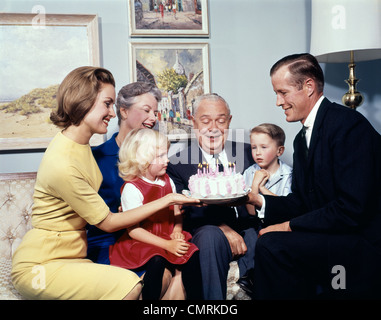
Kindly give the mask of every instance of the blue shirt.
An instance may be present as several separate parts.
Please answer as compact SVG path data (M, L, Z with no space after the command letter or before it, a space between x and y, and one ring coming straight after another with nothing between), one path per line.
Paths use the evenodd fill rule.
M265 184L266 189L279 196L284 196L291 193L292 172L292 168L280 160L279 161L280 166L274 175L273 174ZM255 163L249 167L244 171L243 176L246 184L249 188L252 184L253 179L256 171L261 169L259 165Z
M119 159L118 157L119 147L117 144L115 139L118 133L117 131L108 141L92 149L93 154L96 161L103 176L103 180L98 193L104 200L109 207L111 212L117 213L121 202L120 194L120 189L124 182L124 180L119 177L117 164ZM88 258L97 263L110 264L109 259L109 246L115 243L116 241L124 231L123 230L112 233L108 233L101 230L94 226L89 225L87 234L88 246Z

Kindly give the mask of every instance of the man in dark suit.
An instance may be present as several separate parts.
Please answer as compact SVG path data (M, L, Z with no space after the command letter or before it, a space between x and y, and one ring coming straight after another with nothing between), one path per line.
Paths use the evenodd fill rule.
M227 279L229 264L233 259L238 259L241 275L245 274L247 270L253 267L253 261L254 248L257 235L251 226L253 217L250 217L244 207L233 208L228 206L210 205L203 207L185 207L183 228L193 235L192 241L200 248L200 260L204 291L204 298L210 300L226 299ZM207 162L211 168L215 165L217 157L220 164L227 165L229 161L236 164L236 170L242 173L253 161L250 150L250 145L239 142L227 141L231 119L230 109L226 101L221 97L215 94L207 94L196 98L193 107L193 120L194 131L197 139L192 141L187 149L181 151L171 157L167 172L174 182L179 193L188 188L189 177L197 173L198 163Z
M297 135L294 142L292 193L285 197L275 197L249 194L249 202L256 206L258 215L268 227L261 230L257 241L255 255L254 286L255 297L259 299L299 299L316 298L318 293L323 293L325 298L379 298L381 291L381 187L381 136L360 113L329 101L323 95L324 78L323 73L316 59L309 54L298 54L285 57L277 62L272 68L270 73L273 87L277 97L276 104L284 110L288 122L300 121L304 127Z

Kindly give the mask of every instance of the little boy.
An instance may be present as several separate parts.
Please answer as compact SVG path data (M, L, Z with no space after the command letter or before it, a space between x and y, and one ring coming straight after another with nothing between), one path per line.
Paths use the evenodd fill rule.
M263 194L278 195L276 196L285 195L291 192L292 168L280 160L279 157L284 153L285 133L280 127L274 124L265 123L253 128L250 133L250 141L252 152L252 156L255 162L252 166L248 167L243 174L246 185L259 188L259 191Z
M278 158L284 153L285 134L282 128L274 124L265 123L253 128L250 133L250 140L252 155L255 163L244 171L243 175L247 186L251 186L258 189L260 193L273 195L275 196L286 195L291 192L292 168ZM242 288L250 294L252 290L252 280L251 278L252 268L243 276L237 282ZM255 215L255 208L251 205L246 205L249 214Z

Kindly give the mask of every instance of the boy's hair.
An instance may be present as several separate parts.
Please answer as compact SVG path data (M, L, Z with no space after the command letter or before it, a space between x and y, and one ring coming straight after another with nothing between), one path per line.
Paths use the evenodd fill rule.
M139 81L135 82L129 84L122 87L118 93L116 104L116 112L118 119L118 125L120 125L122 117L120 110L122 108L129 110L133 104L136 103L136 97L144 94L148 93L152 94L158 103L161 101L162 97L161 91L153 84L148 82L143 82Z
M157 155L157 150L161 147L169 149L170 143L167 137L156 130L144 128L139 129L133 129L125 138L119 150L119 163L118 161L119 176L126 181L131 181L144 174Z
M250 136L254 133L263 133L269 135L277 144L277 146L284 146L285 142L285 133L283 129L278 126L274 124L268 123L263 123L253 128L250 132Z
M74 69L66 76L58 88L57 99L58 106L56 111L51 112L50 118L53 123L59 127L66 129L71 125L79 125L80 123L93 106L95 102L99 92L104 84L110 84L115 87L115 81L113 76L110 71L99 67L85 66Z

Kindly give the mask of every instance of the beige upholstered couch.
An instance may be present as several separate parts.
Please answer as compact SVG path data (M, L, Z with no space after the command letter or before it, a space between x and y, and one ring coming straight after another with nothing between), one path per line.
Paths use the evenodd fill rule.
M12 173L10 174L0 174L0 300L13 300L24 299L13 286L11 280L12 255L22 239L24 235L31 227L31 214L33 202L33 195L36 173ZM247 300L249 298L239 287L236 283L239 274L238 267L236 262L232 262L228 277L228 282L227 299L232 300Z
M20 295L12 285L10 274L12 265L12 256L27 230L31 228L32 197L34 188L36 173L19 173L15 174L0 174L0 299L5 299L9 300L22 299Z

